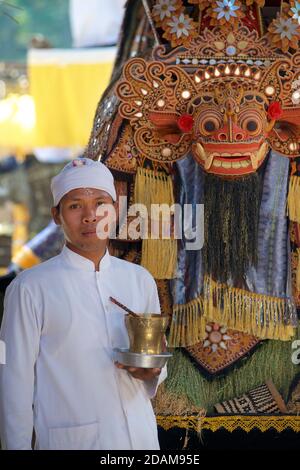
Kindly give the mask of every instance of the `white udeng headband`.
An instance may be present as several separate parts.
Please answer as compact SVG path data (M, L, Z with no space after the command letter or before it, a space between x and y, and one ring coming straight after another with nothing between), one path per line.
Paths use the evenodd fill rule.
M55 206L57 206L64 195L74 189L83 188L90 188L99 189L107 192L112 197L113 201L116 201L116 193L113 176L109 169L105 165L100 162L85 158L79 158L70 162L61 170L59 174L52 178L51 185L51 189Z

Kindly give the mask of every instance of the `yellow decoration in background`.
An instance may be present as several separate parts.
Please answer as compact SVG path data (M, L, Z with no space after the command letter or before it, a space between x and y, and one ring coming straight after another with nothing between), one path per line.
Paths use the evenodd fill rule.
M30 248L26 245L24 245L17 253L12 259L12 263L14 263L22 270L30 268L38 264L41 262L40 258L36 256Z
M30 51L28 60L31 94L35 102L36 118L36 128L35 147L85 147L88 141L96 108L100 98L109 83L116 51L115 47L102 48L59 50L55 49L35 50Z
M61 50L55 49L33 50L29 52L28 65L31 94L25 95L12 94L0 101L0 155L14 154L21 157L30 152L36 147L66 147L83 148L87 145L93 121L95 111L100 98L109 83L116 51L115 47Z
M12 238L12 258L14 258L23 246L28 240L28 225L30 217L29 211L26 205L22 204L13 204L13 224L14 228Z
M31 150L34 144L35 136L35 114L34 103L32 97L28 95L9 94L5 99L0 100L0 148L4 150L0 152L6 157L11 151L17 156Z

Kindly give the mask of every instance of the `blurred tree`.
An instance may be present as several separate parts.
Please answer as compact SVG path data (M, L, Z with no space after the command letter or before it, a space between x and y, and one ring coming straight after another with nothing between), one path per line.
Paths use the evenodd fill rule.
M39 34L44 36L47 41L54 47L71 47L71 37L69 21L69 0L8 0L0 3L0 61L26 61L26 56L27 48L33 37ZM12 6L19 7L14 9Z

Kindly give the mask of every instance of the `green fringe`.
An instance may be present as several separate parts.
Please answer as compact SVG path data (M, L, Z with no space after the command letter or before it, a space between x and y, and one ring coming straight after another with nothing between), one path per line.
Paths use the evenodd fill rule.
M292 341L286 342L270 340L263 343L251 357L243 360L244 364L229 371L225 377L221 377L209 380L202 376L198 369L184 353L179 349L175 350L172 357L168 363L168 377L164 383L166 390L171 392L179 397L183 396L196 406L206 409L208 413L215 413L214 405L219 402L237 397L270 379L271 379L286 402L291 383L300 372L300 365L294 365L291 360L291 356L293 351L291 346ZM300 338L300 328L296 337Z

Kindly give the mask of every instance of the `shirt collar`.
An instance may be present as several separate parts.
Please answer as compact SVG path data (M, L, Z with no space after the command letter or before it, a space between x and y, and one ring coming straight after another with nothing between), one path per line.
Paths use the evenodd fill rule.
M95 266L93 262L87 258L78 254L70 249L64 244L61 254L66 262L74 268L75 268L87 271L95 271ZM111 262L109 253L107 249L100 262L99 271L101 271L106 268L110 266Z

